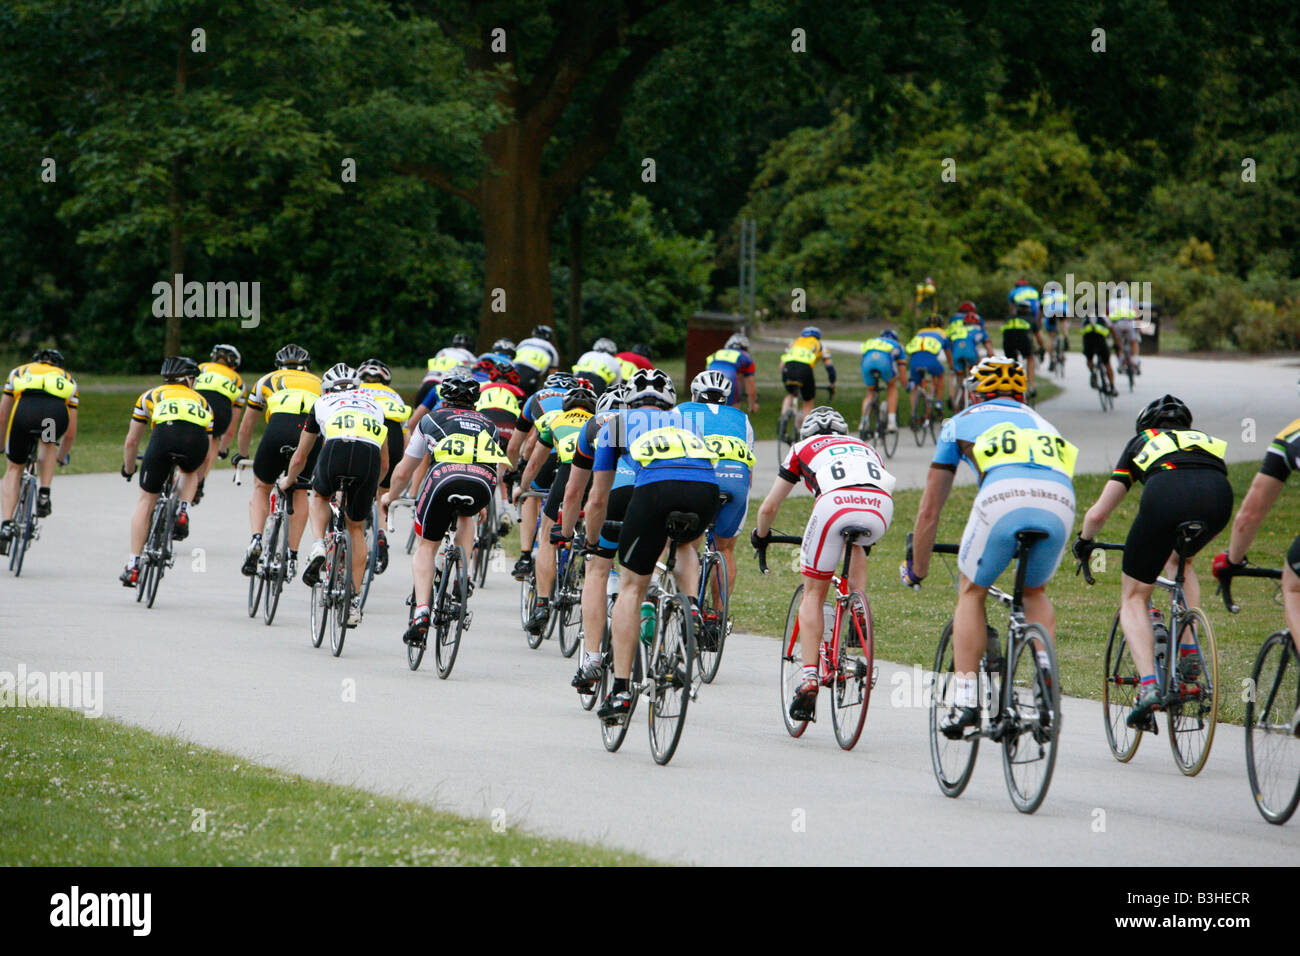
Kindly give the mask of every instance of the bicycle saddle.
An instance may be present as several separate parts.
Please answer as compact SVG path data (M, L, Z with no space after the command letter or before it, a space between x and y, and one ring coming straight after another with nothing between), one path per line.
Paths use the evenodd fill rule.
M679 543L692 540L700 535L700 519L697 514L672 511L666 517L666 527L669 537L674 541Z
M1205 530L1205 523L1199 520L1181 522L1177 527L1178 543L1176 549L1180 555L1186 557L1185 551L1192 542L1203 534Z
M1037 541L1045 539L1050 536L1047 532L1036 530L1024 530L1017 532L1016 537L1018 542L1025 545L1029 545Z
M473 497L467 495L457 494L450 494L447 499L448 504L457 509L460 514L465 515L474 514L477 510Z
M733 499L732 493L724 491L719 491L719 502L720 506L730 503Z

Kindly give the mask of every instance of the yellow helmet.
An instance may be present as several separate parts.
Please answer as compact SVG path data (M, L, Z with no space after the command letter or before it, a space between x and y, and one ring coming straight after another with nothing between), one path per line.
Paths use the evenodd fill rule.
M1017 361L1009 359L987 358L971 369L970 377L974 385L974 391L981 396L991 396L998 393L1020 395L1025 392L1027 382L1025 372Z

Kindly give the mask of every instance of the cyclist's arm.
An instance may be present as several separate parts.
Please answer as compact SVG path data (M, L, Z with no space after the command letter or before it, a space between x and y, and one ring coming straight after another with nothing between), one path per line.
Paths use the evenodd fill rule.
M305 467L308 456L312 447L319 435L319 431L309 431L305 426L300 433L299 442L286 469L285 486L292 486ZM314 420L309 418L307 424Z
M123 453L124 470L129 473L134 473L136 469L136 460L138 448L141 439L146 433L148 429L148 423L133 419L130 424L124 444Z
M66 459L73 447L78 427L78 410L75 406L69 409L69 423L60 444L60 457ZM0 406L0 421L7 421L2 406Z
M912 569L917 578L926 578L932 550L937 534L937 527L942 509L951 491L955 477L955 468L932 464L928 471L926 483L914 527Z
M246 405L240 422L237 443L237 452L243 457L247 458L251 439L259 412L250 405Z
M416 456L405 453L395 468L391 478L389 491L384 494L384 504L387 505L400 496L411 476L423 460L424 455Z
M751 372L745 378L745 389L748 397L750 413L752 414L758 412L758 401L755 374ZM3 416L0 416L0 420L3 420Z
M544 465L550 453L550 449L540 442L535 442L520 481L520 488L525 491L530 490L532 482Z
M1103 528L1110 515L1126 495L1128 488L1121 482L1112 479L1107 482L1095 503L1086 513L1080 531L1080 537L1091 541Z
M219 451L224 451L228 449L233 440L238 428L234 415L232 414L230 422L224 434L218 437L218 447Z
M784 500L797 485L778 475L774 482L771 489L760 506L757 517L757 532L760 537L765 537L770 531L779 507Z
M1258 529L1281 493L1285 483L1270 475L1257 473L1240 507L1233 524L1228 552L1229 561L1235 564L1244 560L1247 551L1254 541Z
M389 453L387 440L385 434L385 439L380 444L381 460L379 473L380 477L387 474L389 462Z
M6 393L0 399L0 422L9 423L15 400L13 395Z

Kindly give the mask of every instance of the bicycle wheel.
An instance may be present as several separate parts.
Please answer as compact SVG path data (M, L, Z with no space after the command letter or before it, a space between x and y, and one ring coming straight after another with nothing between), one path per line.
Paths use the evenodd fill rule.
M637 705L639 694L640 673L638 668L641 651L638 646L634 662L629 688L631 699L628 715L622 723L610 724L600 721L602 741L607 751L616 752L621 746L625 738ZM595 699L604 700L612 690L614 677L613 670L612 637L608 621L602 641L602 674Z
M363 611L373 581L378 558L378 536L379 526L377 505L372 505L371 513L363 530L364 539L367 546L367 558L363 574L361 587L359 592L360 602L360 607Z
M924 419L925 405L925 395L922 386L918 385L914 388L911 406L910 426L916 443L919 447L924 445L926 433L926 423Z
M979 736L972 734L958 740L952 740L941 733L938 726L939 717L956 703L954 650L952 634L952 620L948 621L941 633L929 686L930 709L929 736L932 766L941 791L948 797L959 797L969 782L978 752Z
M266 584L268 567L270 563L268 555L271 546L268 542L275 532L275 517L273 513L268 515L264 525L262 536L262 553L258 560L253 573L249 578L248 587L248 602L247 609L249 618L256 617L259 609L262 605L262 597Z
M1171 654L1178 654L1177 671L1182 672L1187 661L1194 660L1199 673L1193 679L1183 678L1174 682L1179 686L1175 701L1166 705L1170 744L1176 764L1184 775L1193 776L1201 771L1210 752L1217 722L1218 700L1218 665L1215 641L1210 623L1201 608L1190 608L1180 622L1178 640L1171 643ZM1197 651L1185 658L1177 651L1185 642L1197 646Z
M1280 825L1288 822L1300 800L1300 742L1294 734L1294 716L1300 704L1300 660L1288 631L1280 631L1270 634L1259 651L1252 674L1251 693L1247 699L1245 713L1246 757L1249 781L1257 808L1266 821Z
M859 439L865 442L869 442L873 440L877 432L878 424L878 406L874 403L865 416L861 419L858 432Z
M274 518L269 549L269 562L266 570L265 595L263 610L264 622L268 626L273 622L287 576L288 560L288 531L283 513L279 513Z
M839 638L839 649L832 676L832 717L836 739L843 750L851 750L857 743L866 719L871 691L874 685L874 638L870 612L865 596L858 590L850 594L848 603L843 614Z
M1118 762L1128 762L1137 751L1144 731L1128 727L1126 718L1135 704L1140 690L1140 676L1134 663L1120 625L1120 616L1117 610L1112 626L1106 649L1103 676L1103 716L1108 746Z
M453 546L447 556L440 583L437 610L435 661L439 677L445 679L450 675L456 659L467 617L468 583L464 552L460 546Z
M1054 769L1061 729L1060 683L1054 647L1045 629L1033 623L1026 626L1024 640L1017 646L1008 676L1010 711L1003 719L1011 718L1002 740L1004 774L1012 802L1021 813L1034 813L1045 798ZM1040 654L1046 654L1046 663L1041 662Z
M552 615L558 619L559 644L562 655L566 658L571 658L581 644L583 635L581 598L584 578L585 561L581 555L570 554L566 562L563 576L557 580L556 603Z
M32 539L35 486L28 473L24 472L21 481L20 496L13 517L13 522L17 533L11 541L10 569L16 577L20 576L26 552Z
M601 652L602 675L590 694L578 693L579 701L583 711L591 711L597 702L605 697L604 683L606 675L612 666L611 659L608 655L610 638L610 623L614 601L614 596L608 596L606 604L606 613L602 635Z
M427 644L427 633L426 642L420 645L407 644L408 668L413 671L418 670L423 658ZM407 599L408 611L408 627L413 620L416 607L415 593L413 588ZM429 595L428 602L432 612L434 601L434 595Z
M701 583L698 600L701 624L700 633L695 636L698 656L697 677L700 682L711 683L717 674L730 626L727 569L721 555L716 552L707 552L701 563Z
M929 430L932 443L937 445L937 441L944 417L943 410L943 402L936 398L932 400L931 411L929 422Z
M534 650L538 648L545 639L550 629L551 621L538 633L526 630L527 621L537 603L537 597L535 573L530 573L523 584L523 592L521 598L521 610L525 625L525 631L528 647Z
M322 566L321 570L325 575L311 588L311 596L309 626L309 634L313 647L318 648L322 645L325 633L328 627L329 609L327 605L329 567Z
M807 728L809 721L796 721L790 717L789 708L795 692L802 680L802 660L796 632L799 608L805 587L801 584L795 587L788 610L780 648L781 655L780 672L780 703L783 720L788 733L793 737L799 738Z
M330 605L328 609L331 651L333 656L340 657L346 637L347 620L351 598L355 594L352 579L350 544L346 530L335 532L334 556L331 568L329 595Z
M151 609L155 601L159 585L164 574L167 560L170 551L171 535L175 512L172 499L167 498L159 513L159 521L156 526L153 546L146 549L152 553L152 570L146 586L146 606Z
M1135 371L1131 357L1125 362L1125 371L1128 381L1130 393L1134 391L1135 375Z
M690 697L695 649L691 615L687 599L680 594L662 598L657 638L650 656L648 722L651 751L656 763L664 766L672 759L683 731Z

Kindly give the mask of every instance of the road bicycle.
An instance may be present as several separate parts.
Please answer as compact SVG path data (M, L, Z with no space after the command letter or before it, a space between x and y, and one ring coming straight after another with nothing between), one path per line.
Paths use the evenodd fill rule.
M959 737L951 737L940 728L940 717L957 707L953 622L950 618L940 636L931 677L929 734L932 765L941 792L954 799L962 794L972 776L981 737L1001 745L1005 781L1013 804L1021 813L1035 813L1046 796L1052 778L1061 730L1060 679L1053 641L1041 624L1026 622L1023 606L1027 553L1034 543L1049 536L1043 532L1025 529L1016 534L1014 586L1011 594L990 586L988 594L1009 609L1005 659L997 630L988 625L986 647L976 675L979 694L980 719L978 726L962 728ZM960 545L936 543L933 552L957 555ZM907 559L912 559L912 533L906 537Z
M1126 341L1122 343L1117 342L1117 358L1116 374L1127 376L1130 393L1133 392L1136 372L1131 351L1131 344Z
M40 536L39 520L35 512L36 501L39 489L36 460L34 458L25 465L20 479L19 494L15 510L13 514L12 536L10 540L9 568L16 578L21 575L25 554L32 542Z
M1290 631L1283 629L1272 633L1265 639L1258 652L1247 689L1244 725L1248 777L1256 808L1268 823L1283 825L1290 819L1300 801L1300 739L1296 738L1300 711L1300 658ZM1241 611L1231 595L1231 578L1238 577L1281 579L1282 571L1251 566L1238 568L1229 566L1218 583L1225 605L1232 615Z
M1213 629L1203 609L1187 607L1184 589L1189 544L1205 530L1202 521L1186 521L1177 526L1175 550L1179 558L1174 580L1159 576L1154 584L1170 594L1171 609L1164 621L1152 605L1156 678L1160 694L1158 709L1166 713L1169 739L1174 761L1183 775L1194 776L1203 768L1213 744L1218 710L1218 663ZM1139 696L1141 679L1120 625L1120 612L1116 611L1106 649L1103 676L1103 714L1108 745L1117 760L1127 763L1135 754L1144 732L1159 734L1154 712L1141 728L1129 728L1127 718ZM1124 545L1095 542L1094 549L1123 552ZM1078 565L1089 585L1096 582L1086 561ZM1177 655L1176 663L1171 662L1170 655Z
M1109 381L1104 371L1104 367L1100 360L1096 360L1089 358L1090 387L1098 393L1100 404L1103 411L1110 411L1114 406L1114 398Z
M347 475L337 478L338 492L330 502L331 512L325 535L325 561L318 573L317 583L312 586L310 622L310 633L313 646L320 647L328 629L332 656L341 656L348 629L353 626L347 622L351 601L356 594L350 555L351 542L345 518L349 493L358 480Z
M288 516L293 513L292 501L293 493L285 494L279 490L278 482L272 485L270 496L270 510L263 529L262 548L254 573L249 579L248 617L255 617L261 605L265 624L269 626L273 622L284 585L288 577L289 549L289 527ZM233 481L237 485L242 485L242 473L252 467L253 459L244 459L236 465ZM292 444L280 448L281 456L290 457L296 449Z
M697 683L711 683L717 675L726 642L732 631L732 621L729 614L730 585L725 559L716 546L714 523L710 522L700 555L700 567L697 603L700 615L696 644L697 655L695 669ZM732 494L719 491L719 510L732 501Z
M364 610L374 577L386 569L379 566L379 535L380 527L378 506L376 502L372 507L363 527L363 533L367 546L367 559L359 592L359 607Z
M926 384L940 381L936 377L927 375L912 388L911 412L910 425L915 440L919 448L924 445L927 432L936 443L943 417L942 401L930 395Z
M468 607L471 584L463 548L455 543L457 521L453 521L444 535L435 564L435 573L426 602L430 609L429 633L433 634L436 670L440 679L446 679L453 668L464 632L471 626L472 614ZM413 640L407 644L408 667L413 671L419 668L427 646L427 638ZM473 497L454 494L448 496L448 503L454 508L457 504L472 505ZM414 588L408 597L408 625L413 621L416 603Z
M798 429L795 424L796 420L796 412L801 400L797 394L788 393L783 400L783 407L777 422L777 444L778 464L783 462L791 446L799 440ZM815 391L825 389L828 393L828 402L833 401L835 393L835 386L829 384L815 385ZM796 382L788 384L800 384Z
M840 574L832 577L833 601L833 622L822 638L818 662L818 676L820 685L831 689L833 728L837 742L842 749L851 750L859 740L866 718L871 692L879 675L874 660L874 627L869 605L862 591L849 588L848 571L853 549L852 541L867 529L849 527L840 532L844 542L844 565ZM798 739L805 731L809 722L792 719L789 712L790 703L803 678L798 615L805 585L799 584L793 593L788 611L780 651L780 703L783 721L790 736ZM760 572L768 575L766 548L772 544L802 544L802 537L772 533L756 550Z
M571 658L583 642L582 613L581 599L585 575L585 534L580 518L570 547L556 548L556 582L552 591L551 612L547 630L548 637L553 633L558 633L560 651L565 658Z
M872 369L872 384L868 385L868 389L875 389L875 396L868 409L867 416L860 423L858 435L860 439L883 451L887 458L892 458L897 449L899 434L897 429L890 431L888 427L887 398L880 392L888 386L881 386L878 371Z
M168 453L170 470L153 508L144 550L140 558L139 575L137 582L137 602L144 600L148 609L153 607L159 585L166 569L174 566L173 544L176 518L179 512L180 502L179 492L176 487L177 463L183 456L177 453Z
M1054 336L1052 350L1051 371L1055 373L1057 377L1063 379L1065 375L1065 369L1067 350L1068 346L1063 335L1058 334Z
M535 650L550 636L554 623L554 613L549 616L546 625L538 634L528 630L528 623L536 607L538 598L535 559L526 576L520 582L520 604L521 626L525 633L529 648ZM529 490L519 494L516 499L516 506L521 507L523 501L529 498L544 499L549 492ZM534 549L539 543L541 516L540 509L534 528ZM559 572L558 552L557 554L557 580ZM553 586L548 599L555 593Z

